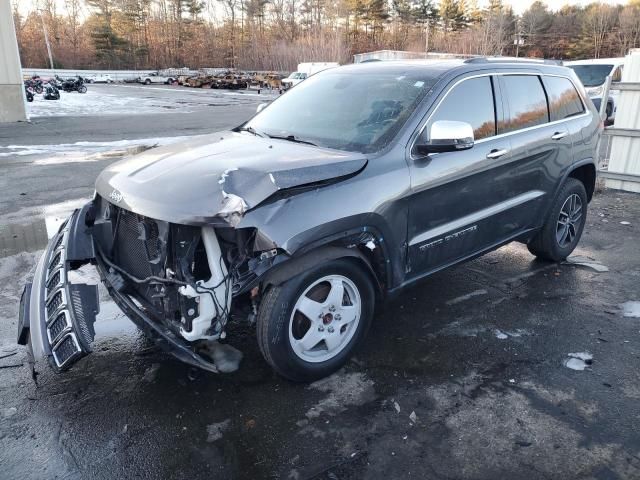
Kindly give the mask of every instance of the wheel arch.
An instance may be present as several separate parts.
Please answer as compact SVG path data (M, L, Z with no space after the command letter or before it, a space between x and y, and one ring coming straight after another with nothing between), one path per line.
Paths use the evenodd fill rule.
M270 269L264 276L261 282L264 288L280 285L296 275L332 260L347 259L360 265L372 279L377 295L385 295L387 282L386 277L387 273L385 266L386 260L381 260L382 248L372 239L368 239L363 243L363 238L353 238L360 241L349 246L338 245L329 243L310 249L306 249L304 253L294 256Z
M595 190L596 172L596 167L592 160L578 163L568 172L562 183L566 182L566 178L574 178L580 181L584 185L587 195L587 200L590 202L593 196Z

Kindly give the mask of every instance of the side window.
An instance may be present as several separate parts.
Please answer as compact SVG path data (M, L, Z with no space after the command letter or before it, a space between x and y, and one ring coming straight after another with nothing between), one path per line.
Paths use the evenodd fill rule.
M504 75L502 77L504 88L503 94L507 99L509 107L509 114L504 124L499 125L498 133L503 133L543 124L548 122L548 110L546 97L542 85L538 76L532 75Z
M584 112L584 107L580 98L573 84L566 78L559 77L543 76L543 82L548 97L550 116L550 120L553 121L564 119Z
M485 76L466 80L454 87L448 94L439 106L430 120L426 130L428 132L432 123L439 120L460 121L469 123L473 127L475 140L477 140L495 135L496 128L494 98L490 76Z

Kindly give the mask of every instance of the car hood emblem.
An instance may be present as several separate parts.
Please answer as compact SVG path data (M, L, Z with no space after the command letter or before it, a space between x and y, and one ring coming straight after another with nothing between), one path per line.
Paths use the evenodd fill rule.
M109 196L111 200L112 200L116 203L119 203L123 198L123 194L117 190L115 188L110 194Z

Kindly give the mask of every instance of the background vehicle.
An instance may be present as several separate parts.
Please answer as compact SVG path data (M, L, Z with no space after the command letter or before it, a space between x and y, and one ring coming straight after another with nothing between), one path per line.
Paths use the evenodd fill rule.
M32 87L25 85L25 95L27 102L33 102L35 94L35 92Z
M80 76L79 77L66 79L62 83L62 89L66 92L71 92L86 93L87 89L84 78Z
M55 84L51 82L48 82L44 84L44 93L43 98L46 100L59 100L60 98L60 93L58 89L55 85Z
M168 76L161 76L158 72L154 72L149 74L138 77L137 82L148 85L151 84L170 84L175 82L175 78Z
M233 313L255 312L256 339L266 361L280 374L295 381L312 381L340 369L364 338L373 318L376 301L405 288L438 271L483 254L515 240L526 243L532 254L547 261L562 261L574 250L582 233L595 185L595 153L602 124L573 71L567 68L523 61L494 61L482 58L467 61L417 62L375 62L336 68L314 75L237 128L154 149L106 168L97 179L95 199L74 213L51 240L23 294L18 339L23 345L30 336L34 357L48 357L54 369L65 370L89 352L98 300L97 286L70 282L67 272L92 262L114 301L131 320L155 336L180 360L214 372L217 366L199 353L199 341L225 339L227 323L249 317Z
M114 81L112 78L110 74L95 74L90 77L90 83L114 83Z
M288 89L298 84L310 76L327 69L334 68L340 65L336 62L306 62L298 64L297 71L292 73L288 78L282 80L283 89Z
M232 73L228 73L222 75L215 78L211 84L211 88L228 89L246 89L248 86L248 80L246 76L240 74Z
M307 78L307 74L303 72L296 71L291 73L288 77L282 79L281 83L283 89L287 90L291 88L301 82Z
M612 81L617 82L621 81L624 62L624 58L607 58L603 59L595 59L565 62L565 66L572 68L586 89L587 93L599 110L603 92L605 80L608 75L612 75ZM616 104L619 94L616 90L611 89L606 109L607 123L613 123L615 119L616 108Z

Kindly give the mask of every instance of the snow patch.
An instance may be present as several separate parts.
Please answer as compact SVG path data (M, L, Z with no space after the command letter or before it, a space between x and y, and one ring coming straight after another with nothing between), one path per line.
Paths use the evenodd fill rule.
M182 141L202 137L203 135L189 136L159 137L101 142L80 141L72 143L37 145L14 145L0 146L0 157L14 156L45 155L59 154L50 157L38 159L33 162L38 165L47 165L63 163L99 161L108 158L135 154L150 148L172 144Z
M325 414L333 416L345 410L347 407L361 405L373 400L375 398L374 383L363 374L358 372L345 374L344 372L339 372L328 377L313 383L306 388L329 394L313 407L307 411L306 416L309 419L316 418L323 414Z
M485 289L480 289L471 292L467 294L457 297L447 301L446 304L447 305L451 306L468 300L476 296L479 296L488 294L488 291Z
M628 301L619 305L622 310L623 316L625 317L640 318L640 301Z
M593 357L590 353L586 352L580 352L576 353L570 353L566 355L569 357L563 364L568 368L578 371L582 371L591 366Z

